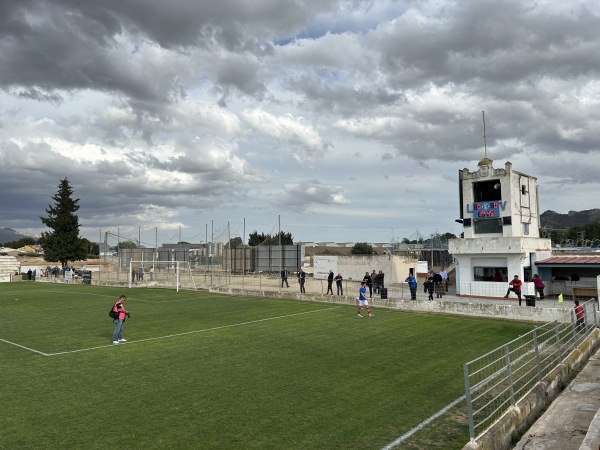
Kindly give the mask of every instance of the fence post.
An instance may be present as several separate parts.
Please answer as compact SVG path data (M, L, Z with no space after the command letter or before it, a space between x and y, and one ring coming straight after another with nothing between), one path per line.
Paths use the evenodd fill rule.
M516 404L514 396L514 387L512 378L512 374L510 356L510 352L507 344L504 346L505 352L505 360L509 383L510 389L511 404L514 406Z
M540 355L536 329L534 329L533 332L534 343L536 359L536 364L538 379L539 383L542 379L541 372L541 368Z
M560 333L558 320L554 322L555 326L555 336L557 350L561 348L560 337ZM558 352L554 352L555 358L555 363L558 365L560 361L560 356L561 352L557 351Z
M474 440L475 435L474 432L474 423L472 402L471 397L471 393L469 379L468 368L468 364L464 364L463 367L464 378L465 388L465 392L467 408L468 417L469 433L471 441Z

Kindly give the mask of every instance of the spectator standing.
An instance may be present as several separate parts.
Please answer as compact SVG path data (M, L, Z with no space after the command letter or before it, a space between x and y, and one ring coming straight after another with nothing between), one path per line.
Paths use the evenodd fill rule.
M575 306L574 308L576 316L576 328L578 332L580 332L584 330L585 326L585 318L583 306L581 306L579 300L575 300Z
M416 300L416 295L418 284L416 279L411 272L409 275L405 280L408 284L410 290L411 296L411 300Z
M424 291L429 294L428 297L429 300L433 300L434 285L432 277L428 277L426 281L424 283Z
M444 287L444 293L447 291L448 287L448 274L446 270L442 267L440 274L442 278L442 282Z
M288 272L287 268L284 267L281 271L281 287L283 288L285 282L287 288L289 288L288 280L288 276L289 272Z
M337 293L338 296L343 295L343 279L341 275L341 273L338 273L336 277L333 279L336 281Z
M373 316L370 311L368 303L366 296L366 283L367 282L363 281L359 290L358 305L358 309L357 316L359 317L363 317L361 314L361 309L363 306L367 309L368 317L373 317Z
M151 267L149 272L150 274L150 281L154 281L154 267Z
M499 269L496 269L496 270L493 276L492 280L495 282L501 282L503 281L503 277Z
M380 290L384 288L385 286L384 281L384 277L385 275L383 271L381 270L380 270L378 275L379 287Z
M123 337L123 325L126 317L130 312L124 308L123 304L126 300L126 296L122 294L113 306L113 311L118 312L118 317L115 321L115 329L113 333L113 344L118 344L127 341Z
M364 276L363 281L369 289L370 298L372 298L372 293L373 295L372 288L372 278L368 271L367 271Z
M371 284L374 293L378 293L379 292L379 288L377 274L374 268L371 274L370 273L371 280Z
M325 295L333 295L332 284L333 286L334 275L332 270L330 270L328 275L327 282L327 291Z
M28 281L31 281L32 279L33 271L30 269L27 271Z
M513 279L509 283L509 287L506 294L504 298L508 298L511 291L515 293L517 296L519 300L519 306L521 306L522 299L521 297L521 293L522 281L520 280L518 275L515 275Z
M298 273L298 280L300 287L300 291L301 293L305 293L305 279L306 275L302 268Z
M434 273L433 277L432 275L432 280L434 285L434 289L436 294L436 298L442 298L442 297L445 292L444 288L443 279L440 273Z
M538 294L540 299L544 299L544 291L545 285L541 279L538 274L534 274L533 277L533 282L536 293Z
M140 268L139 266L138 273L139 281L143 281L144 277L144 268L142 265Z

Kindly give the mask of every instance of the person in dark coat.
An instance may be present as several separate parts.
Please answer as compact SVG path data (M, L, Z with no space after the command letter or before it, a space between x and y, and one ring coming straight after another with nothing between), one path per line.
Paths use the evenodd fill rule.
M328 275L327 282L327 291L325 295L333 295L333 292L332 287L334 278L334 274L332 270L330 270Z
M373 295L373 288L372 290L373 284L372 278L368 271L367 270L363 279L363 282L365 282L367 287L369 288L369 293L371 299Z
M432 278L432 279L434 285L434 289L436 294L436 298L442 298L444 291L443 278L440 273L435 273Z
M432 277L428 277L424 283L424 292L429 294L428 298L429 300L433 300L434 285Z

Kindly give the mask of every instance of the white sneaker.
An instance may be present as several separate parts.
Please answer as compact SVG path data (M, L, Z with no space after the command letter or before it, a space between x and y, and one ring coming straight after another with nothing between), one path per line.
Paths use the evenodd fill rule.
M127 342L127 340L123 338L122 338L117 341L119 342Z
M119 341L113 341L113 344L119 344Z
M371 317L374 317L374 314L370 314L367 316Z
M360 314L358 314L357 317L362 317L360 318L364 317Z

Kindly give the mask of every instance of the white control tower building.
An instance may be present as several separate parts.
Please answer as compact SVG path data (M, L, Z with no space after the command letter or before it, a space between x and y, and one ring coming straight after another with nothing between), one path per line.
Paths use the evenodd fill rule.
M536 271L535 261L548 258L551 253L551 239L539 238L539 210L536 178L513 170L510 161L502 169L494 169L492 159L485 157L478 163L478 170L472 172L465 168L459 172L459 187L460 217L457 221L463 224L462 238L449 240L449 253L453 256L456 269L456 285L458 295L489 297L503 297L507 290L507 282L517 275L524 281L528 281ZM533 295L534 291L531 283L524 283L523 293Z

